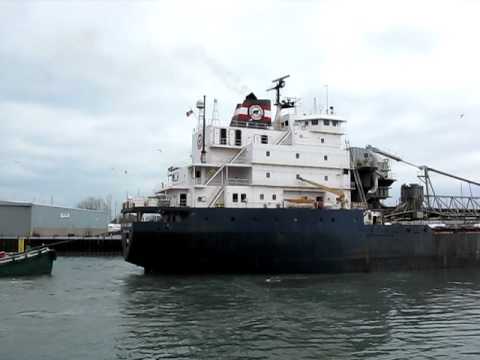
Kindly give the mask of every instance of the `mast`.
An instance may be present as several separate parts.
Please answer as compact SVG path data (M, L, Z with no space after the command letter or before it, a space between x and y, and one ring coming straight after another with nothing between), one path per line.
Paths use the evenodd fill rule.
M202 143L201 158L200 156L201 163L206 163L206 156L205 143L206 123L206 97L204 94L203 99L203 103L202 100L197 101L197 102L196 106L199 111L199 116L201 116L202 120Z
M266 90L269 91L275 90L275 101L274 105L276 106L276 110L275 121L279 118L281 110L283 106L281 105L283 105L281 101L280 89L284 87L285 85L285 79L289 77L290 77L290 75L286 75L279 78L272 80L272 82L276 85Z

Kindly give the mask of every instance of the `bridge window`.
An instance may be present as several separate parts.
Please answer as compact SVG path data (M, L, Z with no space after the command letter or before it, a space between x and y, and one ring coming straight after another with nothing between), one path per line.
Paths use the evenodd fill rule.
M334 120L332 120L332 124L335 128L337 126L338 122Z
M318 121L319 120L316 119L312 120L312 125L318 125Z
M330 125L330 121L328 120L324 120L324 124L325 126L329 126Z
M235 203L239 202L238 201L238 193L233 193L232 196L232 201Z
M226 145L227 141L227 130L225 128L221 128L223 129L220 129L220 144L225 145Z
M241 130L237 130L239 129L235 130L235 145L237 146L241 146L242 142L241 137Z

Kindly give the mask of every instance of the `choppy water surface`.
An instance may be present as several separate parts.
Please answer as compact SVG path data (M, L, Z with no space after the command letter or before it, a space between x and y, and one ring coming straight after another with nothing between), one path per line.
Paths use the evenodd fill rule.
M178 277L144 276L140 269L123 262L121 258L60 258L56 261L52 277L0 280L0 359L154 359L161 358L194 359L235 358L263 359L352 358L362 359L433 358L478 358L480 354L480 274L471 270L404 273L295 276L186 276Z

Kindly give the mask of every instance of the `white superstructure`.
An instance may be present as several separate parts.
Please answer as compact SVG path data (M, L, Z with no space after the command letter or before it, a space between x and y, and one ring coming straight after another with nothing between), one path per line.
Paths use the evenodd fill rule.
M295 114L290 103L277 101L277 112L274 122L270 123L269 100L260 100L265 111L255 104L256 97L251 93L242 105L238 105L230 126L223 126L211 124L205 126L205 144L203 144L203 121L199 123L192 136L192 164L180 168L170 167L169 184L157 192L157 196L169 200L170 206L247 208L306 207L340 207L339 194L343 193L343 207L350 207L350 166L349 153L343 142L345 120L333 113L333 109L329 109L324 113L303 115ZM204 115L202 105L199 101L200 121ZM260 122L262 114L268 117L266 122ZM203 146L206 152L202 155Z

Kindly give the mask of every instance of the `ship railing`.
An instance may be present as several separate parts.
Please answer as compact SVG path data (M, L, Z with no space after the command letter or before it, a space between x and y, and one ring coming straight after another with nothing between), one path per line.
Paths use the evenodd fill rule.
M230 178L228 179L227 180L227 184L230 185L244 185L242 186L250 185L250 180L245 178Z
M249 122L231 121L230 126L233 127L251 128L260 129L268 129L270 126L270 124L262 123Z
M245 151L247 147L245 146L235 155L228 161L221 165L213 175L206 181L205 185L208 185L222 172L226 165L227 165L236 161Z
M280 145L284 144L284 143L291 135L291 130L289 129L285 134L280 137L280 139L276 141L275 145Z
M224 187L223 186L219 186L217 190L215 192L213 196L209 202L208 207L210 207L214 206L219 199L221 195L222 195L224 191Z

